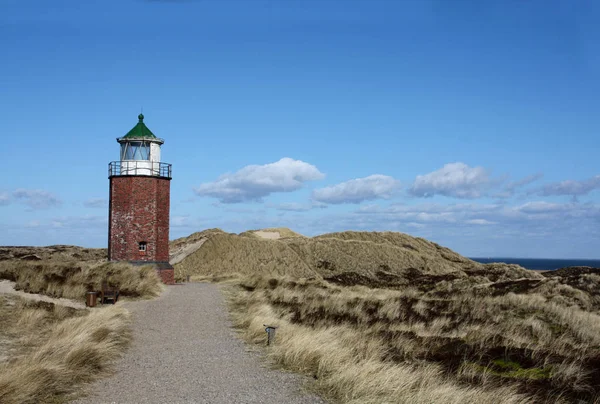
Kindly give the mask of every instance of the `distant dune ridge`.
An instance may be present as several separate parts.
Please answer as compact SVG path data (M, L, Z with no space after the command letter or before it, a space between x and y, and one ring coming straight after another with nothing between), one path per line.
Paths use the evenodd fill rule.
M0 246L0 261L15 259L26 261L87 261L85 262L93 261L100 262L107 259L107 249L103 248L88 248L66 245L53 245L44 247L14 246Z
M481 264L464 257L449 249L427 240L395 232L359 232L351 231L325 234L314 237L305 237L286 228L252 230L239 234L226 233L219 229L206 230L171 242L171 257L178 257L174 264L177 277L196 276L266 274L310 277L316 276L353 284L399 286L420 276L449 276L453 278L487 277L491 281L520 279L518 278L543 279L542 275L529 271L517 265L497 264ZM203 240L202 246L185 257L181 257L182 250Z

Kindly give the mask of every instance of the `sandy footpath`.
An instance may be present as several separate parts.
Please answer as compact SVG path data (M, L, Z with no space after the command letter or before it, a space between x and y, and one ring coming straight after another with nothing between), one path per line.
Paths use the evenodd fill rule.
M169 286L160 298L149 301L123 302L123 306L132 311L134 319L134 342L124 358L118 363L115 376L102 380L90 387L90 395L76 402L80 403L252 403L325 403L321 399L302 390L303 377L296 375L266 368L258 354L246 351L245 345L235 334L229 321L223 297L217 286L203 283L188 283L188 284Z
M53 298L45 295L28 293L20 291L14 290L15 283L11 281L6 280L2 280L0 283L0 295L4 294L8 294L31 300L42 301L56 304L71 307L77 309L86 309L85 303L63 298Z

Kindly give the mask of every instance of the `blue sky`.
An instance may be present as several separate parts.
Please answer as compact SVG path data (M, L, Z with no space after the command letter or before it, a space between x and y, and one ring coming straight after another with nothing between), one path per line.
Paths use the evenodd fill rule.
M469 256L600 258L600 197L599 132L600 6L592 1L478 1L324 0L54 1L2 0L0 7L0 155L4 169L0 189L0 245L74 244L95 247L107 246L108 162L119 159L117 139L134 126L142 106L149 128L164 140L163 161L173 164L171 207L171 238L215 226L231 232L282 225L308 235L345 230L395 230L430 239Z

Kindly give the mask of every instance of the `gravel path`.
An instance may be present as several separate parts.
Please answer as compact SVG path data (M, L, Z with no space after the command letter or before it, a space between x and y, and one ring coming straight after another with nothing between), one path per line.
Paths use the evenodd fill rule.
M118 363L116 375L92 385L90 396L79 400L78 403L229 403L325 403L319 398L302 391L301 386L304 379L300 376L266 368L258 354L247 352L244 343L235 334L229 321L223 297L216 284L189 283L182 285L169 286L160 298L151 301L129 302L123 303L134 315L134 343L124 358Z

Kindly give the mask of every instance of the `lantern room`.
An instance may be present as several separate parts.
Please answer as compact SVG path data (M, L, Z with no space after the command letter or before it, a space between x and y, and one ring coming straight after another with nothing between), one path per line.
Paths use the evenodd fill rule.
M109 167L109 176L120 175L145 175L171 178L170 170L171 166L168 164L161 163L161 146L165 140L156 137L144 123L144 114L138 115L138 122L125 136L116 139L120 145L120 161L111 163Z

